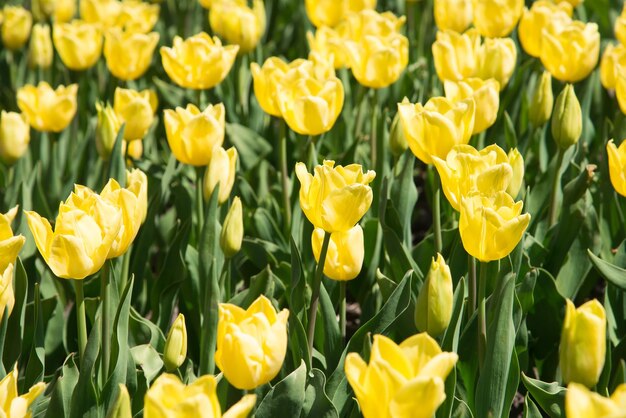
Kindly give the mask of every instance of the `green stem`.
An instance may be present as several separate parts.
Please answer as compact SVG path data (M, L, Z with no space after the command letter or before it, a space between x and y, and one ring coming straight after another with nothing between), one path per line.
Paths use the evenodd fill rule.
M309 136L307 143L308 147L308 156L309 166L310 164L309 170L312 171L318 164L318 157L317 153L315 137L313 136Z
M231 276L230 278L231 272L230 266L231 258L225 259L223 264L222 269L220 276L220 283L222 288L224 292L224 301L228 301L231 296L230 285L231 287Z
M199 242L204 224L204 206L203 185L203 181L204 167L196 167L196 204L197 218L198 224L196 229L197 233L197 242Z
M440 204L441 184L437 175L435 175L435 179L433 199L433 229L435 244L435 249L437 253L442 253L442 245L441 222L441 213Z
M478 302L478 342L479 364L481 369L484 362L487 341L486 322L486 281L487 263L481 263L480 268L480 274L478 286L479 287Z
M312 284L313 286L309 314L308 333L309 355L309 363L312 363L315 327L320 290L326 256L330 240L331 234L330 232L325 232L324 239L319 259Z
M132 248L132 243L122 257L122 267L119 286L118 285L118 290L119 294L122 294L126 287L128 279L130 266L130 255Z
M550 227L554 226L558 218L558 212L557 199L560 188L561 172L561 167L564 157L564 150L559 148L553 181L552 188L550 203L549 222Z
M109 294L110 274L110 261L106 261L101 271L101 286L100 290L101 308L101 324L102 346L102 369L105 382L108 378L110 358L110 350L109 346L110 342L109 308L110 300Z
M291 228L291 218L292 214L290 202L290 194L288 170L287 153L287 144L286 125L285 121L281 119L280 122L280 157L281 171L282 189L283 205L285 216L285 231L288 235Z
M468 261L469 291L469 318L475 312L476 308L477 288L476 265L476 260L473 256L469 255L468 257Z
M371 167L375 168L377 160L377 134L378 102L378 95L376 89L371 89L371 118L370 147L370 160Z
M358 97L356 102L356 106L357 112L354 121L354 140L358 141L361 134L362 124L362 120L364 103L366 88L359 84Z
M340 327L342 339L345 341L346 333L346 288L347 284L346 281L339 281L340 301Z
M87 332L86 317L84 299L83 284L83 280L74 280L75 289L76 295L76 304L77 326L78 339L79 353L79 357L81 363L83 361L85 349L87 344Z

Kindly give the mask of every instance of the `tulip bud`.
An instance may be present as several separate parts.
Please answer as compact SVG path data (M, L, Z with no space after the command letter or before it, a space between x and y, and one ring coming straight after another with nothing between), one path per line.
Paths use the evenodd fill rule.
M37 21L44 21L54 13L56 4L56 0L31 0L31 6L32 12L35 17Z
M115 402L107 414L106 418L132 418L132 415L130 399L128 391L124 384L119 384L119 392Z
M557 98L552 118L552 134L554 139L559 147L564 150L577 143L582 133L582 113L581 108L573 87L571 84L567 84Z
M529 109L529 118L532 125L537 128L543 126L550 118L552 111L554 102L550 72L544 71L539 81L535 86Z
M164 364L167 371L170 372L175 370L182 365L186 358L187 352L187 332L185 324L185 319L183 314L179 314L169 331L165 344L163 355Z
M50 67L53 57L53 47L50 32L50 27L46 24L36 24L33 28L30 42L29 55L29 64L31 68L39 67L44 69Z
M127 157L129 157L134 160L140 160L143 154L143 144L142 140L133 140L129 142L125 153Z
M0 157L6 164L12 164L24 155L28 148L30 140L30 127L27 121L26 115L13 112L8 112L2 111L0 115Z
M441 254L437 254L437 259L432 258L431 267L419 293L416 304L415 317L415 322L418 330L428 332L431 336L435 337L444 332L450 321L452 313L453 292L453 288L450 270Z
M203 193L205 200L209 199L218 183L220 184L218 202L221 204L227 200L234 184L238 154L235 147L225 150L221 147L215 147L212 152L211 160L206 170L203 183Z
M2 41L5 47L11 50L19 50L27 41L30 34L32 23L32 17L30 12L22 7L9 6L5 6L3 10L3 20L1 28Z
M121 125L117 116L110 104L107 103L106 105L101 102L96 102L97 116L96 147L99 155L104 161L108 161L114 146Z
M243 219L241 202L239 197L235 197L225 219L220 236L220 246L226 258L232 258L241 248L243 237Z
M508 154L509 163L512 169L512 177L510 182L506 190L509 195L515 199L519 193L523 182L524 174L525 170L523 157L515 147L514 149L510 150Z
M408 143L403 131L402 126L400 123L399 113L397 113L392 122L390 134L389 139L389 143L390 149L393 155L397 157L401 155L408 147Z

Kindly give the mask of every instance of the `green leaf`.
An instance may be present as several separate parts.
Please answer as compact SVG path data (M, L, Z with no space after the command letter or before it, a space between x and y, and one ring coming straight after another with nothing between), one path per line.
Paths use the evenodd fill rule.
M33 340L26 370L26 374L23 386L23 391L26 391L35 384L43 381L45 369L44 327L43 312L41 301L41 296L39 290L39 284L35 282L34 291L34 323L32 326L33 336Z
M589 250L587 250L587 254L593 265L600 274L608 281L623 290L626 290L626 270L601 259L601 258L595 255Z
M566 388L559 386L556 382L548 383L528 377L522 372L522 380L526 388L542 409L552 418L565 418L565 402Z
M322 321L317 321L316 332L323 331L324 351L324 355L326 362L326 368L332 371L336 367L341 355L343 343L333 303L330 298L323 283L320 285L320 303L317 315L322 315Z
M163 362L159 353L155 350L153 346L148 344L132 347L130 351L135 364L143 370L143 374L148 384L149 384L156 378L163 367Z
M94 326L91 330L84 354L84 358L80 359L80 374L71 399L71 411L70 418L96 417L104 413L103 409L98 405L99 394L97 390L96 383L97 361L101 344L101 335L99 326Z
M303 360L298 368L274 386L267 394L260 403L255 415L258 418L273 418L279 416L292 417L296 417L300 416L305 400L306 366Z
M75 357L72 353L66 360L62 368L59 376L54 383L50 400L45 418L57 418L61 417L68 418L70 417L70 408L72 400L72 396L75 387L79 379L79 372L75 362Z
M321 370L314 368L309 375L309 380L306 388L304 404L301 416L308 418L339 418L338 413L325 391L326 378L324 374Z
M28 283L28 279L24 267L20 258L18 258L15 265L15 269L14 292L15 302L12 313L9 317L6 339L12 343L5 346L3 356L3 362L7 369L11 369L18 359L21 353L24 332L25 328L24 324L25 320L26 307Z
M272 145L264 138L246 126L234 123L226 123L226 133L230 142L236 147L244 170L248 170L254 167L272 151Z
M533 401L529 395L527 394L525 398L524 405L524 409L523 418L542 418L542 416L538 408Z
M119 183L121 187L125 187L126 179L126 169L125 158L122 149L122 143L124 139L124 133L126 125L124 122L120 128L116 137L110 158L108 170L108 178L115 179Z

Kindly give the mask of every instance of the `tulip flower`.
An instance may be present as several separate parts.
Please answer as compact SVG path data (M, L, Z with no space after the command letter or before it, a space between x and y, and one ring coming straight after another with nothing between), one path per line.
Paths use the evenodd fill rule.
M111 203L84 186L76 185L73 193L59 207L59 213L54 224L54 231L48 220L33 211L26 211L27 221L38 249L45 261L57 277L80 280L99 271L105 261L122 225L122 212L119 207Z
M607 144L608 163L611 183L616 191L622 196L626 196L626 141L623 141L620 145L618 149L615 145L612 139Z
M467 253L479 260L485 262L502 259L512 252L521 239L530 221L530 214L521 214L523 202L515 202L511 196L503 191L488 195L476 192L461 200L460 212L459 229L463 245Z
M124 154L133 159L138 161L142 157L143 153L143 142L140 140L132 140L126 145L126 141L123 141L123 146Z
M366 9L375 9L376 5L376 0L305 0L305 6L307 15L315 27L326 26L333 27L340 23L346 16Z
M14 6L5 6L3 10L3 20L1 28L2 41L4 46L8 49L15 50L22 48L27 41L31 32L32 20L31 13L22 7Z
M473 19L473 8L471 0L434 0L434 17L437 28L442 31L448 30L460 33L464 32L471 24Z
M404 153L408 147L408 143L402 127L400 121L400 116L398 111L392 122L391 128L389 136L389 146L391 151L393 155L397 157Z
M35 400L43 393L46 386L44 382L40 382L31 387L26 394L18 396L18 370L17 365L0 381L0 392L3 396L0 405L0 412L4 417L11 418L15 417L19 418L24 417L29 417L33 414L28 410Z
M567 418L615 418L623 416L626 409L626 384L620 384L608 399L596 393L592 392L583 385L572 383L568 385L565 397L565 410Z
M541 52L541 47L543 36L542 32L545 28L549 31L554 31L553 26L561 27L571 22L571 18L573 10L569 3L562 1L557 4L547 0L539 0L532 3L531 9L525 9L520 21L518 29L518 33L521 45L526 53L534 57L539 57Z
M29 57L29 65L32 69L36 67L45 69L50 67L52 63L54 51L50 31L50 27L46 24L36 24L33 28L31 38L28 59Z
M14 264L19 252L25 243L25 237L21 235L15 236L11 227L11 225L18 211L18 207L16 206L4 214L0 214L0 273L5 271L10 264Z
M376 173L371 170L364 173L361 165L355 164L334 167L335 161L325 160L323 164L315 167L313 176L308 172L303 162L296 163L295 172L301 184L299 197L302 210L308 219L316 228L320 228L329 233L349 231L363 217L372 203L373 193L369 184L374 180Z
M225 108L221 103L214 106L210 104L202 113L194 104L188 104L186 108L178 107L174 110L164 110L164 121L167 139L170 147L177 160L185 164L190 164L196 166L207 166L211 160L213 148L223 145L225 134Z
M289 313L287 309L277 312L270 301L265 296L261 295L245 310L233 304L223 303L219 305L219 317L217 335L217 349L215 353L215 362L230 384L239 389L246 390L252 390L271 381L277 375L281 368L286 354L287 344L287 324Z
M107 418L132 418L132 414L130 396L128 390L124 384L120 383L119 388L118 394L112 407L106 417Z
M56 0L31 0L31 7L32 13L37 21L44 21L53 15L56 5Z
M357 277L361 270L364 259L364 239L363 230L359 224L344 232L335 232L331 235L325 260L323 274L329 278L338 281L346 281L351 280ZM315 228L312 235L311 243L316 262L318 264L325 234L323 228Z
M227 75L234 63L239 47L235 45L222 46L221 41L216 37L211 38L207 33L203 32L184 40L177 36L173 40L173 47L164 47L160 48L163 66L169 77L177 84L182 87L194 89L209 89L220 83Z
M139 33L146 34L152 31L156 24L159 18L160 8L159 4L152 4L139 0L124 0L122 3L122 8L118 20L118 26L123 27L126 32Z
M163 354L163 358L166 370L170 372L175 370L181 366L185 360L187 355L187 332L185 324L185 318L183 314L179 314L170 329L166 340Z
M422 161L427 164L431 164L433 155L443 159L455 145L469 143L474 127L475 113L476 108L474 99L470 98L460 101L454 102L443 97L433 97L423 107L420 103L412 104L406 99L397 106L404 133L412 152ZM437 141L432 141L433 137L437 137Z
M519 193L522 186L525 170L524 160L523 157L516 148L512 148L509 152L507 156L510 164L512 168L512 177L510 182L506 190L509 195L515 199Z
M578 21L574 21L559 28L553 28L553 31L543 30L542 37L540 58L545 68L556 78L563 82L574 83L587 77L595 67L598 61L600 48L600 37L596 23L585 23Z
M532 96L529 108L529 120L534 127L540 127L546 124L552 113L554 100L552 88L552 79L550 73L544 70L541 77L535 86L535 89Z
M235 197L224 221L220 236L220 246L225 257L227 258L231 258L240 251L243 239L244 230L243 223L243 217L241 201L239 197Z
M159 34L155 32L147 34L128 32L123 32L117 28L113 28L105 33L104 50L104 55L110 72L116 77L122 80L134 80L142 76L148 69L152 61L153 54L159 39Z
M105 28L109 28L117 25L122 9L122 3L117 0L80 0L80 15L82 20L89 23L98 24Z
M516 66L517 54L517 49L514 42L511 38L486 38L483 43L478 49L476 58L477 62L476 76L484 80L492 78L496 79L499 83L501 90L506 86Z
M75 116L77 109L77 95L78 85L74 84L67 86L58 86L55 91L47 82L40 82L37 86L31 85L26 85L18 90L17 95L17 103L20 110L25 114L30 125L35 129L42 132L61 132L66 128Z
M626 5L624 5L620 14L615 21L614 28L615 36L621 45L626 45Z
M444 82L444 87L446 98L455 101L461 101L473 97L476 108L474 126L472 134L476 134L484 131L495 123L497 117L499 106L499 93L500 89L498 81L494 79L482 80L478 78L472 78L457 82L449 81Z
M418 295L415 312L415 322L418 330L425 332L434 337L438 336L444 332L451 320L453 304L453 287L450 269L441 255L437 253L437 259L432 258L430 269Z
M437 409L446 398L444 383L446 378L456 364L458 357L456 353L442 352L437 342L425 333L421 333L408 338L398 345L384 335L374 335L368 364L356 353L349 353L346 357L344 369L346 377L358 400L361 412L365 418L428 418L434 416Z
M247 417L256 404L256 394L246 395L222 415L221 408L217 395L217 382L214 376L208 375L201 376L189 385L183 384L176 375L164 373L156 379L146 393L144 400L144 409L143 414L145 418L162 418L209 417L242 418Z
M582 112L580 104L575 94L574 88L571 84L567 84L557 98L552 117L551 129L553 137L559 148L564 150L577 143L582 133Z
M350 65L347 53L343 44L344 38L336 30L325 26L321 26L316 30L314 34L307 32L307 39L311 52L315 53L324 58L328 62L332 61L335 69L344 68L349 68ZM279 59L274 57L273 57L269 59ZM258 66L257 64L251 64Z
M114 98L114 109L120 122L125 124L124 139L131 141L143 138L147 133L153 122L155 113L158 106L158 100L155 92L151 90L136 91L131 89L116 88Z
M239 53L246 53L254 49L265 32L266 21L265 8L262 0L253 0L253 8L247 6L246 2L222 1L216 2L210 10L209 17L210 26L213 32L224 39L229 43L239 45Z
M238 155L236 148L232 147L225 151L221 146L216 146L211 153L211 158L203 180L203 195L205 200L209 199L218 184L219 188L218 203L221 204L228 200L235 180Z
M619 74L625 72L626 66L626 46L619 44L615 45L609 43L603 53L600 63L600 80L605 89L616 89L617 81Z
M63 23L70 22L74 17L76 13L76 0L55 0L54 19L55 23Z
M388 37L397 34L401 34L401 30L406 20L405 16L397 16L390 12L379 13L374 10L369 9L365 9L360 12L349 14L334 28L339 35L345 40L359 41L365 36Z
M462 34L451 31L438 31L436 41L433 43L432 48L435 69L440 80L444 81L449 80L456 81L475 76L477 66L476 53L481 44L480 36L475 29L471 29Z
M78 71L82 71L92 67L99 59L102 51L103 39L100 27L95 24L75 20L70 23L65 23L55 24L53 30L53 38L55 47L65 66L72 70Z
M522 14L524 6L524 0L473 0L473 22L479 33L483 36L493 38L499 38L508 36L515 28Z
M0 322L3 319L5 310L10 317L14 306L15 301L15 297L13 289L13 280L14 264L9 264L3 269L5 270L0 270Z
M578 383L590 388L597 384L604 365L606 349L606 315L603 305L594 299L577 308L568 298L561 336L559 351L561 373L564 383Z
M108 161L112 152L121 124L116 114L111 105L107 103L106 105L100 102L96 102L97 116L96 141L97 152L104 161Z
M30 128L25 114L2 111L0 114L0 159L9 165L13 164L25 154L28 149L30 138Z

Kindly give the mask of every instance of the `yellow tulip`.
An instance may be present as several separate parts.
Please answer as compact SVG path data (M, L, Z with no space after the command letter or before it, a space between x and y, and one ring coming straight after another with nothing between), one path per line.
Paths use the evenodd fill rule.
M74 84L67 86L58 86L55 91L47 82L40 82L37 86L31 85L27 85L19 89L17 93L17 103L19 108L26 116L30 126L39 131L46 132L61 132L66 128L75 116L77 109L77 95L78 85Z
M112 152L121 124L112 107L107 103L106 105L100 102L96 102L97 116L96 141L96 148L99 155L104 161L108 161Z
M603 306L595 299L587 302L577 308L568 298L561 336L559 351L561 373L563 380L566 384L573 383L578 383L590 388L597 384L604 365L606 349L606 314Z
M45 21L52 16L55 10L56 4L56 0L31 0L31 7L32 13L37 21Z
M0 382L0 394L2 394L2 402L0 405L0 412L4 417L13 418L30 418L33 413L28 410L35 400L43 393L46 386L44 382L39 382L30 388L27 393L20 396L18 394L18 369L17 364Z
M464 32L471 24L473 19L473 8L471 0L434 0L434 16L436 25L439 30L448 30L460 33Z
M595 67L598 61L600 48L600 37L597 24L593 23L585 23L578 21L574 21L550 31L546 30L542 33L541 52L540 57L544 66L553 76L561 81L573 83L581 80L587 77Z
M175 111L169 109L164 111L164 121L167 139L170 147L177 160L185 164L190 164L196 166L207 166L211 160L213 147L223 145L225 133L225 108L221 103L214 106L210 104L202 113L194 104L188 104L186 108L177 107Z
M626 68L626 46L619 44L615 45L609 43L603 53L600 63L600 80L605 89L615 89L617 84L617 80L621 72L625 72Z
M443 81L448 80L456 81L475 76L477 66L476 53L481 43L480 36L475 29L471 29L462 34L446 30L437 32L437 38L432 46L432 50L435 68L439 79Z
M52 65L53 53L54 53L50 31L50 27L46 24L36 24L33 28L30 42L29 55L28 55L30 67L48 68Z
M339 281L346 281L351 280L357 277L361 270L364 259L364 237L362 227L358 224L347 231L343 232L335 232L331 234L323 271L325 276L331 279ZM316 262L318 263L324 239L325 231L321 228L315 228L312 235L312 248Z
M357 13L348 14L335 28L337 32L343 39L348 40L357 41L366 36L387 37L396 34L401 34L401 30L406 20L405 16L397 16L390 12L377 13L375 10L365 9Z
M124 384L120 383L118 387L119 387L119 391L114 403L112 407L107 414L106 418L132 418L132 414L130 396L128 390Z
M418 295L415 312L415 322L418 330L425 332L434 337L438 336L444 332L451 320L453 304L453 287L450 269L441 255L437 253L437 259L432 258L430 269Z
M7 164L12 165L25 154L28 149L30 138L30 128L25 113L6 112L3 110L0 115L0 158Z
M5 47L11 50L16 50L22 48L29 38L32 24L32 18L31 13L22 7L14 6L5 6L3 10L3 20L1 28L2 41Z
M124 28L125 31L129 32L146 34L152 31L156 24L159 18L160 8L159 4L152 4L139 0L124 0L122 3L122 9L118 21L118 25Z
M499 93L500 89L498 81L492 79L482 80L478 78L470 78L460 82L448 81L444 82L444 88L446 97L451 100L458 101L473 98L475 102L476 109L473 134L476 134L484 131L495 123L497 117L499 106Z
M159 40L159 34L155 32L147 34L128 32L122 32L118 27L110 30L105 34L104 49L104 55L110 72L116 77L122 80L134 80L142 76L147 70L151 64L154 51Z
M235 197L228 212L224 221L220 236L220 246L225 257L227 258L231 258L240 251L243 239L244 231L242 207L240 197Z
M522 14L524 5L524 0L473 0L473 22L478 31L482 36L494 38L506 37L514 30Z
M245 310L233 304L223 303L219 305L219 317L217 335L217 348L215 354L215 362L230 384L239 389L246 390L252 390L271 381L279 372L283 364L287 347L287 325L289 314L287 309L277 312L271 303L265 296L261 295Z
M462 200L460 210L459 230L464 247L467 253L479 260L485 262L502 259L508 255L517 245L521 239L530 221L530 214L521 214L523 201L515 202L509 194L502 192L488 195L475 192Z
M547 0L539 0L532 3L531 9L525 9L520 21L518 29L518 33L521 44L526 53L534 57L539 57L541 52L541 45L543 37L542 33L543 29L551 30L552 25L561 26L570 22L573 10L569 3L562 1L557 4Z
M144 220L147 212L147 193L148 183L147 176L140 169L134 169L126 172L127 184L126 188L122 188L115 179L110 179L99 195L107 202L118 207L121 211L122 217L122 225L118 234L112 244L109 252L106 258L110 259L118 257L124 254L129 248L136 236L140 227Z
M214 376L208 375L201 376L189 385L183 384L176 375L164 373L156 379L146 393L144 400L144 409L143 413L145 418L165 418L209 417L240 418L246 418L255 406L256 402L256 394L246 395L222 415L221 408L217 395L217 382Z
M80 0L80 16L83 21L90 23L99 24L106 29L117 25L122 9L122 3L117 0Z
M163 358L166 370L170 372L175 370L181 366L185 360L187 355L187 333L184 314L179 314L169 330L164 347Z
M126 149L126 141L123 141L123 145L124 153L126 156L135 160L139 160L143 154L143 144L142 140L133 140L128 143Z
M324 26L320 26L315 32L315 34L307 31L307 40L311 51L321 56L327 61L332 61L335 69L344 68L349 68L349 60L343 44L343 39L339 33L334 29Z
M301 59L297 59L288 63L277 57L270 57L264 62L262 68L256 63L251 63L251 71L255 96L261 108L267 113L273 116L281 117L281 112L279 108L277 94L278 86L285 82L285 80L295 78L299 72L307 73L313 76L314 71L311 67L315 64L311 61Z
M616 19L614 24L614 28L615 36L621 45L626 45L626 5L624 5L621 14Z
M301 184L299 195L301 209L308 219L316 228L320 228L329 233L340 232L346 232L355 226L368 210L372 202L373 194L370 184L377 174L371 170L364 173L361 165L355 164L344 166L334 166L335 162L330 160L324 160L323 165L316 166L312 176L307 170L305 164L300 162L296 164L295 172Z
M444 383L446 378L456 364L458 357L455 353L443 352L435 340L425 333L421 333L408 338L398 345L390 339L382 335L374 335L368 364L356 353L350 353L346 356L345 367L346 377L358 400L361 412L365 418L431 418L446 398Z
M238 158L238 154L236 148L232 147L225 151L221 146L216 146L211 153L211 158L203 180L203 196L207 201L219 183L219 191L218 200L219 204L224 203L230 195L236 175L236 169Z
M408 52L409 44L408 39L403 35L395 34L385 37L380 37L372 35L367 35L361 38L358 42L350 41L346 42L345 45L352 72L358 82L364 86L377 89L387 87L397 81L400 75L406 67L408 63Z
M431 157L440 177L444 193L454 210L461 211L462 199L476 191L489 195L507 190L513 179L513 168L506 153L497 145L493 144L480 151L469 145L461 144L453 147L444 160L436 156Z
M209 14L209 20L211 28L215 34L225 39L228 43L239 45L239 53L246 53L254 49L265 32L266 26L266 14L263 0L253 0L253 8L247 6L246 2L241 3L234 1L219 1L211 7Z
M15 263L19 252L25 243L25 237L21 235L15 236L11 227L11 225L18 211L18 207L16 206L4 214L0 214L0 272L4 272L9 265Z
M574 88L571 84L567 84L557 98L552 116L551 129L553 138L559 147L564 150L577 143L582 133L582 110L579 102L575 94Z
M31 211L26 212L29 227L35 239L36 246L47 264L57 277L69 279L82 279L99 271L105 261L122 225L122 213L119 207L110 203L89 189L84 186L76 185L73 193L59 207L59 213L54 224L54 231L47 219L41 217L38 213Z
M398 111L392 122L391 128L389 136L389 146L391 151L394 156L398 157L404 153L408 147L408 143L402 127L400 121L400 116Z
M460 101L454 102L443 97L433 97L423 107L420 103L412 104L405 98L402 103L397 104L404 133L410 148L416 157L426 164L431 164L433 155L443 159L455 145L468 143L473 132L475 116L475 104L474 99L470 98ZM436 141L432 140L437 137Z
M376 5L376 0L305 0L305 6L307 15L309 19L315 27L326 26L333 27L340 23L345 17L352 13L367 9L375 9Z
M177 84L182 87L194 89L209 89L220 83L227 75L234 63L239 47L235 45L222 46L221 41L216 37L211 38L207 33L203 32L184 40L177 36L173 40L173 47L164 47L160 48L163 66L169 77Z
M540 127L546 124L552 113L554 101L552 86L552 79L550 73L544 70L539 81L536 83L534 92L530 103L528 116L531 123L534 127Z
M496 79L499 83L501 90L505 87L511 77L516 65L517 55L517 49L514 42L511 38L486 38L483 43L478 49L476 58L477 62L476 76L484 80L492 78Z
M524 160L523 157L517 149L513 147L509 152L507 156L512 169L512 177L510 182L506 190L509 195L515 199L519 193L522 186L525 170Z
M125 123L124 139L131 141L143 138L153 123L155 113L158 106L158 100L155 92L151 90L136 91L131 89L116 88L114 98L114 110L121 123Z
M56 0L56 4L54 13L54 17L55 23L65 23L71 21L74 17L76 13L76 0Z
M103 40L102 33L98 25L76 20L69 23L65 23L55 24L53 30L53 38L55 47L65 66L72 70L79 71L85 70L95 65L100 57L102 50Z
M626 409L626 384L622 384L618 386L610 397L606 398L596 393L592 392L584 386L576 383L572 383L568 385L565 400L565 410L567 418L624 418Z
M626 141L622 141L619 147L616 147L612 139L607 144L608 163L611 183L616 191L622 196L626 196Z
M8 316L10 316L14 307L15 299L13 288L13 278L14 264L8 264L4 270L0 270L0 321L3 319L5 310L6 310Z

